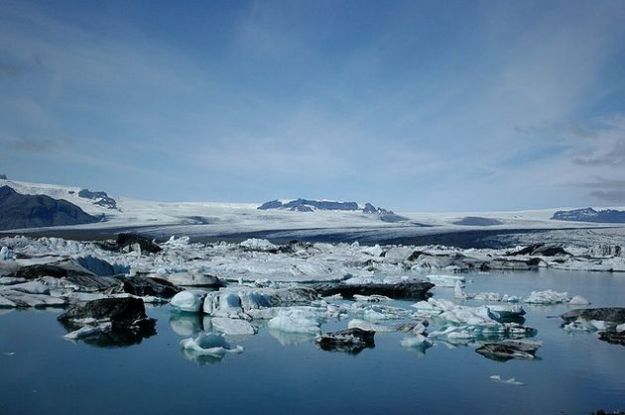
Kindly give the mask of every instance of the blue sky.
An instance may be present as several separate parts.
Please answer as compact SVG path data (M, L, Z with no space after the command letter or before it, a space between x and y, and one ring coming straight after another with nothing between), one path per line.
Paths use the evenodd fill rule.
M488 210L597 205L625 205L625 2L619 1L457 1L350 1L74 2L1 1L0 12L0 171L15 179L83 186L115 194L155 200L213 201L263 201L276 198L301 197L369 201L398 210Z

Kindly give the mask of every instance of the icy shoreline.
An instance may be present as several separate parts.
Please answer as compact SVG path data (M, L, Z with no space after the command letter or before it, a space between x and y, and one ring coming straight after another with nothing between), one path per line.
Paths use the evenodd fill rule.
M71 318L66 339L97 345L131 345L155 334L153 321L146 316L143 303L170 304L171 310L170 325L184 338L180 343L184 357L199 363L223 359L226 355L244 352L239 339L266 330L282 342L314 341L322 350L356 353L375 346L374 333L403 333L400 346L422 352L436 344L472 346L481 355L493 360L534 359L541 343L532 339L538 330L525 325L526 307L561 305L572 307L589 305L582 293L559 292L557 288L523 293L471 292L466 275L505 271L538 271L545 269L625 271L625 258L619 245L599 245L588 248L537 244L506 250L453 248L438 246L422 246L339 244L293 242L280 246L263 239L249 239L239 243L191 243L188 238L171 238L161 245L139 235L121 234L114 241L82 242L53 238L8 237L0 239L0 308L67 307ZM598 317L567 320L562 328L568 331L599 331L600 339L614 343L622 342L623 322L619 311L617 321L602 320ZM453 292L452 300L440 298L430 292L433 288ZM340 331L328 332L325 328L339 324Z

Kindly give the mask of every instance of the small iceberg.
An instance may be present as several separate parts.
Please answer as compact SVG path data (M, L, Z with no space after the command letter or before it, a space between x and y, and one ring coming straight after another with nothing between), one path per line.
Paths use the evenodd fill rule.
M443 275L431 274L426 276L426 279L433 284L438 287L454 288L457 284L464 287L465 277L461 276L453 275Z
M201 312L204 300L204 299L207 294L205 291L197 290L189 290L180 292L173 296L170 301L170 305L181 311L188 312Z
M538 291L532 291L529 296L524 299L523 302L529 304L547 305L556 304L567 303L571 301L571 298L567 292L559 292L549 289L550 290Z
M316 315L311 311L300 309L281 309L275 317L268 321L267 325L270 329L290 333L315 334L321 333L320 324Z
M238 345L233 347L226 340L223 335L211 333L202 333L195 338L189 338L181 340L180 344L185 355L192 360L197 360L206 357L221 360L227 353L240 353L243 351L243 347Z
M516 380L515 378L504 379L499 375L490 375L490 380L496 383L499 383L513 385L521 386L525 384L524 383Z

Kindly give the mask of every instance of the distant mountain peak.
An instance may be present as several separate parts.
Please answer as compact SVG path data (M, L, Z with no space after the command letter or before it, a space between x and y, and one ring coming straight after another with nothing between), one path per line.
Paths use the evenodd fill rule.
M300 198L286 201L276 200L266 202L256 209L263 210L285 210L297 212L332 211L344 211L361 212L365 214L377 215L381 221L390 222L399 222L407 219L394 213L393 211L378 207L368 202L362 206L356 202L350 202L326 200L317 200Z
M600 223L625 223L625 211L616 210L614 209L596 210L590 207L586 208L575 209L566 211L558 211L554 213L551 219L553 220Z
M83 224L99 222L103 218L90 215L85 212L79 207L65 200L57 199L44 195L28 195L19 193L9 186L5 185L0 187L0 229L4 230L37 227L42 227Z

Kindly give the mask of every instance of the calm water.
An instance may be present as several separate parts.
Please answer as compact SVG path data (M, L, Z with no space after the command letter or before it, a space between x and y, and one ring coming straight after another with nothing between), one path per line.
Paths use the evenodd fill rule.
M185 358L178 345L181 338L171 327L169 307L151 308L148 313L158 319L158 334L135 346L105 349L63 340L64 330L56 321L57 311L15 311L0 315L0 414L127 414L258 413L272 414L333 413L376 413L551 414L585 414L596 409L625 409L625 347L599 342L593 333L568 334L559 328L561 320L550 318L570 309L566 306L527 306L527 325L539 329L537 338L545 342L537 354L541 360L497 362L481 357L472 346L452 348L439 343L422 354L400 346L401 334L376 334L376 347L355 355L320 351L309 341L297 342L297 338L278 339L262 328L258 335L232 341L245 347L243 354L228 355L218 363L200 365ZM496 291L525 296L532 290L551 288L585 296L596 306L625 306L625 275L550 272L471 275L467 292ZM494 383L488 378L495 374L524 382L523 386ZM436 297L450 297L452 289L434 290Z

